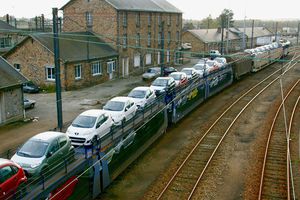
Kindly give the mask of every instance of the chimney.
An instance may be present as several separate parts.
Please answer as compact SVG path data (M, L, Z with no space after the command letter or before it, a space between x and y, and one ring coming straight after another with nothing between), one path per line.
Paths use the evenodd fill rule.
M9 17L9 14L6 14L6 21L8 25L10 21Z
M217 33L221 33L221 27L218 27L217 29Z

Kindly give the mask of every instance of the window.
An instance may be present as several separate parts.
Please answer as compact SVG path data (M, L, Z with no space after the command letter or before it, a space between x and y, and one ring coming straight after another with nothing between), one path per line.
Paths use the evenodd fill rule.
M138 54L134 56L134 67L140 67L140 54Z
M92 26L93 25L93 21L92 14L91 12L86 12L86 25L88 26Z
M140 12L136 13L136 26L139 27L140 25L140 13L138 13Z
M127 25L127 13L125 12L123 12L123 26L126 27Z
M59 139L59 143L61 149L66 143L67 145L67 138L65 137L60 137Z
M124 34L123 37L123 48L127 48L127 34Z
M179 33L179 31L177 31L176 34L176 43L179 43L180 38Z
M149 13L148 18L148 26L151 26L152 20L152 13Z
M11 47L12 46L11 39L10 37L5 37L7 38L0 38L0 48L4 48Z
M158 45L162 44L161 43L161 32L159 32L158 35Z
M140 45L140 33L137 33L136 36L136 47L139 47Z
M171 14L169 14L168 19L168 26L171 26Z
M102 67L100 62L95 62L91 64L91 69L93 77L94 76L103 74L102 73Z
M151 45L151 33L149 31L147 39L147 46L150 47Z
M14 66L17 71L20 71L21 65L20 64L16 64L15 62Z
M152 62L151 57L151 53L147 53L149 54L146 54L146 65L150 65Z
M4 183L4 182L10 178L15 175L15 171L9 166L6 166L0 169L0 184Z
M168 35L168 44L170 44L171 40L171 32L169 30Z
M80 64L76 65L75 66L75 79L81 79L82 65Z
M55 68L52 66L47 66L46 69L46 79L51 81L55 80Z
M54 140L51 145L49 150L50 151L48 152L53 154L58 151L59 148L57 140Z
M167 63L171 62L170 61L170 50L167 50Z
M116 70L116 62L114 61L111 61L107 62L107 72L110 73L117 71Z
M177 14L176 21L176 25L178 26L180 22L180 14Z
M161 26L161 22L162 22L161 18L162 18L161 14L158 14L158 25Z

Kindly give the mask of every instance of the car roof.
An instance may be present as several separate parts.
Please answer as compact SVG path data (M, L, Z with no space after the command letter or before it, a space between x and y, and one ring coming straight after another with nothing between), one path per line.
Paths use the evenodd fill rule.
M60 136L67 136L64 133L60 132L50 131L46 131L48 132L43 132L36 135L29 139L39 140L46 141L51 141Z
M172 77L158 77L157 79L167 80L172 79L174 78Z
M184 68L180 71L187 70L195 70L195 69L191 67L189 68Z
M139 90L146 91L152 88L144 86L143 86L139 87L137 87L132 90Z
M84 112L79 115L89 116L96 117L97 117L107 112L103 111L105 110L99 109L92 109L90 110L84 111Z
M130 100L128 101L132 101L132 98L130 97L118 96L120 97L115 97L109 101L117 101L124 102Z
M187 75L183 72L172 72L169 76L174 74L175 75Z

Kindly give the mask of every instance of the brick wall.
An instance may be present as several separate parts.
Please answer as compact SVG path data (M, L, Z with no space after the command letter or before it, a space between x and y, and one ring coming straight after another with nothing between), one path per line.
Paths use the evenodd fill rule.
M204 52L205 54L208 50L207 44L206 44L189 32L184 32L182 36L182 39L183 43L191 43L192 48L190 49L192 57L193 55L202 54Z

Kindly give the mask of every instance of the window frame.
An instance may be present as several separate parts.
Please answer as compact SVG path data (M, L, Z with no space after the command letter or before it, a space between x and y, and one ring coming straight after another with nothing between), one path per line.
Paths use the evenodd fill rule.
M151 47L151 38L152 40L151 36L151 32L148 32L147 39L147 46L150 47Z
M136 39L135 44L136 42L135 46L137 47L140 47L141 46L140 39L140 33L136 33Z
M56 74L55 67L53 66L45 66L46 74L46 80L49 81L55 81L56 79L55 75L56 77ZM50 77L49 79L49 75L48 71L50 68L51 74L50 72Z
M91 65L91 72L92 76L97 76L102 75L102 63L99 61L94 61L96 62L92 62ZM96 70L95 69L94 71L95 67L99 68ZM96 72L96 73L93 72L97 71Z
M86 25L89 27L93 26L93 19L92 12L87 11L85 14L86 14Z
M116 61L114 60L110 60L112 61L108 61L107 64L107 73L111 73L109 71L109 65L113 64L112 65L112 72L115 72L116 70Z
M127 35L125 32L123 35L123 43L122 41L123 45L123 48L126 49L128 44L128 40Z
M145 56L145 64L147 65L151 65L152 63L152 54L151 53L147 53ZM149 58L149 56L150 56L150 57ZM148 61L148 62L147 63L147 61Z
M123 17L122 21L123 27L127 27L128 21L128 19L127 12L123 12L123 14L122 19Z
M148 26L150 27L152 23L152 13L149 13L148 16Z
M168 31L168 44L172 43L171 42L171 31Z
M79 80L82 79L82 64L77 64L74 66L75 72L74 76L75 74L75 80ZM77 72L79 72L79 76L76 75L78 75ZM76 70L79 68L79 71Z

